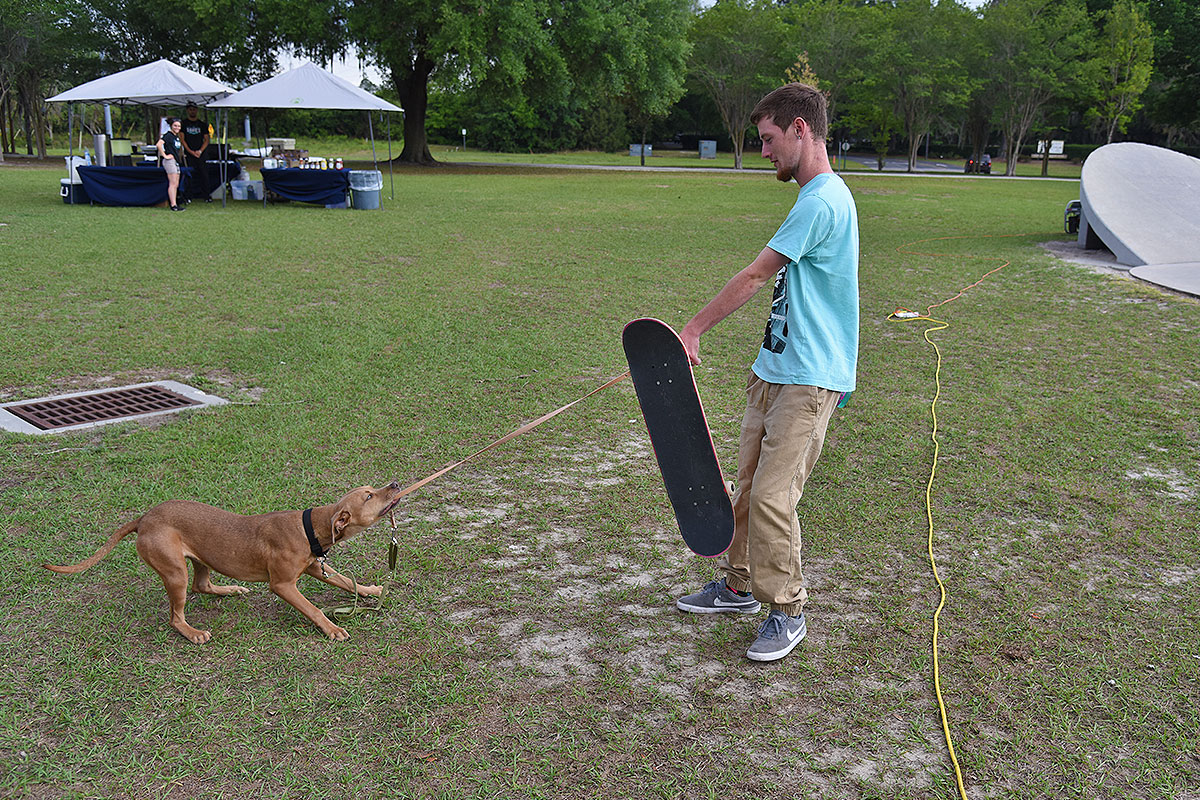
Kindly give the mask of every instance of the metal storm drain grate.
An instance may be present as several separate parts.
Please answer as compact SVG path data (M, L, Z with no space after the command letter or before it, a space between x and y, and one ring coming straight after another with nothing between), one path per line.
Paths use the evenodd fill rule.
M172 381L162 381L157 383L133 385L111 390L93 391L0 405L0 429L28 433L55 433L129 419L169 413L199 406L223 404L227 401L186 385Z

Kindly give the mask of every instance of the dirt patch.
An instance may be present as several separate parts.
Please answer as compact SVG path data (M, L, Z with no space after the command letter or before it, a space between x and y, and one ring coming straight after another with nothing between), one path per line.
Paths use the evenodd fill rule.
M1054 240L1041 243L1041 247L1059 259L1082 266L1093 272L1133 280L1129 273L1130 266L1120 264L1112 253L1106 250L1085 250L1076 243L1058 240Z

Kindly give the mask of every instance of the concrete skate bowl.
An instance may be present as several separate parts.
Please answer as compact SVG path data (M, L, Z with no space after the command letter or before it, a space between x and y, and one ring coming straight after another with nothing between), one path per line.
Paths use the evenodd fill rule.
M1121 264L1131 267L1130 274L1141 280L1178 291L1200 295L1200 160L1171 150L1138 143L1116 143L1097 148L1087 159L1082 168L1080 188L1081 212L1079 244L1087 249L1106 246Z

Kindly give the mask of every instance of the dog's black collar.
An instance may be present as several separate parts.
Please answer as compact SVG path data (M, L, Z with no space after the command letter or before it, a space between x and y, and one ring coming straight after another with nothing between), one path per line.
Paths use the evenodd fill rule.
M326 553L317 540L312 523L312 508L307 508L302 513L302 519L304 530L310 546L310 550L314 556L319 559L324 557Z

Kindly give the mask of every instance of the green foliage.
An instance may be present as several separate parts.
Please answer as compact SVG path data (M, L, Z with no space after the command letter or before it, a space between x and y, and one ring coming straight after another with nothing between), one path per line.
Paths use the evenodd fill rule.
M41 98L98 76L164 56L236 86L276 73L281 52L324 60L353 48L383 73L386 93L405 108L403 160L431 162L428 142L461 142L460 128L469 128L469 144L530 152L585 147L617 150L644 137L709 136L729 142L740 166L749 110L763 94L783 82L802 54L828 97L832 136L869 138L885 149L891 140L907 139L910 163L926 134L943 134L978 153L998 127L1013 153L1032 136L1076 130L1085 111L1105 139L1133 125L1134 136L1164 136L1168 145L1196 141L1200 103L1200 36L1200 5L1190 0L1063 0L1002 0L972 12L957 2L833 0L723 0L702 6L689 0L428 0L75 0L0 0L0 107L8 99L8 114L0 123L5 147L15 149L12 122L36 149L50 127L62 128L61 109L47 109ZM358 135L355 120L318 117L292 120L284 116L270 123L330 135ZM150 125L157 112L116 112L123 132Z
M1041 121L1048 107L1055 101L1069 101L1088 97L1094 84L1091 58L1095 45L1093 31L1081 0L1009 0L986 7L983 18L983 42L988 55L988 85L994 105L994 119L1005 134L1008 175L1012 174L1022 142L1033 126Z
M745 132L750 126L750 114L762 95L786 82L786 71L794 62L796 54L786 46L788 33L781 9L766 0L721 0L699 15L691 30L692 52L691 71L713 100L732 144L736 167L741 168Z
M1155 0L1145 9L1154 27L1154 71L1147 101L1153 124L1171 140L1190 132L1196 144L1195 130L1200 126L1200 36L1195 35L1200 29L1200 4L1190 0Z
M804 54L819 83L819 87L827 96L831 130L839 129L851 91L865 80L878 77L867 74L866 63L874 52L875 37L881 14L879 7L859 4L854 0L812 0L804 3L785 6L784 13L788 29L786 40L789 50Z
M936 2L932 0L902 0L890 16L893 27L890 52L893 63L885 81L893 93L897 115L902 121L908 144L909 172L913 169L920 144L939 118L964 105L969 95L969 75L961 44L969 39L965 36L969 17L965 8L955 3Z
M1115 133L1124 132L1133 116L1141 108L1141 97L1149 84L1152 72L1154 44L1152 28L1140 6L1131 0L1117 0L1109 10L1101 13L1100 18L1103 25L1096 58L1099 83L1096 93L1096 103L1089 110L1089 114L1104 131L1107 142L1112 142Z
M539 0L480 2L465 10L457 2L430 3L357 0L349 12L353 37L393 80L406 113L404 161L431 162L426 142L430 82L442 92L458 91L469 99L455 104L460 125L479 132L475 142L516 148L551 149L576 143L585 123L597 112L611 133L597 138L611 142L619 126L603 104L620 104L632 117L659 117L680 97L687 45L685 36L690 6L687 0L591 0L561 4Z
M152 0L86 0L89 23L96 32L105 74L165 57L227 83L240 85L269 77L276 72L278 52L283 49L321 59L340 51L346 43L345 16L340 0L186 0L165 4Z
M24 119L27 152L46 156L46 112L43 100L49 90L69 87L63 83L83 71L80 66L87 63L91 36L87 26L79 23L81 4L72 0L0 0L0 109L19 108ZM0 120L0 130L8 134L0 139L0 150L10 146L15 151L15 131L7 130L7 120Z

